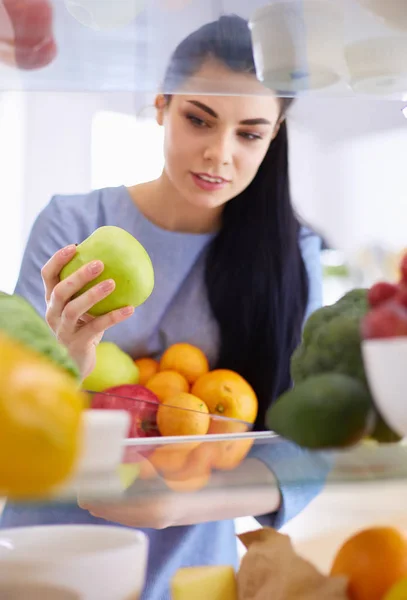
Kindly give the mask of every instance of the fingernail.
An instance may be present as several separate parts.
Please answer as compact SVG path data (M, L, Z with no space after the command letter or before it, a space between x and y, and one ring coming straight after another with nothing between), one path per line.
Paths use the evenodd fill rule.
M74 244L69 246L68 246L62 250L62 255L64 256L68 256L72 254L76 250L76 246Z
M93 261L89 266L89 270L92 275L95 275L99 273L103 270L103 263L100 261Z
M110 279L108 279L99 284L99 289L104 292L107 291L108 291L114 288L115 284L114 280Z
M121 314L126 316L130 315L134 312L134 308L132 307L126 307L122 309L121 310Z

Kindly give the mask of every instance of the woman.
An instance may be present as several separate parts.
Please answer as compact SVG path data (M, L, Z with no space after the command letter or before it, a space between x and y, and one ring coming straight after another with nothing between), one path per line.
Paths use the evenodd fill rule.
M130 188L123 187L96 191L84 196L54 197L35 222L29 241L16 290L43 313L59 340L67 346L86 377L95 364L95 347L103 335L134 356L160 355L167 346L181 340L201 346L213 365L237 370L255 387L260 406L256 429L264 429L266 409L290 384L289 359L300 338L304 318L321 303L320 241L300 227L290 202L288 172L288 150L285 112L290 102L273 97L256 79L249 31L245 20L231 16L205 26L182 42L173 55L166 76L164 89L178 93L156 98L157 122L165 128L165 167L160 179ZM150 562L145 599L156 600L168 599L168 581L178 567L201 564L237 564L237 551L232 518L252 514L262 522L277 527L300 511L319 490L326 468L324 461L286 442L254 451L241 468L263 475L265 492L238 498L225 492L217 506L184 505L182 509L158 501L143 508L135 500L130 506L88 507L92 514L78 507L7 507L2 526L42 523L103 523L107 520L134 527L146 526L150 542ZM59 272L75 253L74 242L81 242L98 227L107 224L125 227L147 248L155 267L156 287L150 299L133 313L131 308L91 320L85 315L92 305L113 291L114 282L108 282L73 300L74 293L100 273L104 266L96 262L59 283ZM247 90L252 96L212 96L213 82L221 81L230 90ZM202 95L192 93L198 82ZM46 294L44 303L41 271Z

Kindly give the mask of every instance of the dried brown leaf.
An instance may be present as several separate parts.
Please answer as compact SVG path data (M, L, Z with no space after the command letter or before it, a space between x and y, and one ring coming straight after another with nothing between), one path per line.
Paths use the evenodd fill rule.
M239 535L239 538L248 551L243 558L237 578L238 582L239 600L295 600L349 600L346 592L347 582L345 578L336 578L323 576L313 565L296 554L293 548L290 538L270 528L265 528Z

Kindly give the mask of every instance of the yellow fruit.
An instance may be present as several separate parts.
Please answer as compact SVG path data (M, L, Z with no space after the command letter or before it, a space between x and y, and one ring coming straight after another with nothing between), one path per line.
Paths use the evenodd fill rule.
M195 396L188 393L182 393L161 403L158 409L157 416L157 425L162 436L207 435L210 424L210 417L208 408L204 402Z
M231 566L206 566L204 567L197 567L183 568L177 571L171 582L171 596L172 600L237 600L238 596L235 572Z
M190 344L184 343L180 343L170 346L164 353L160 362L160 371L164 371L171 370L176 371L184 376L191 385L202 375L209 371L209 366L208 361L204 353L198 348Z
M77 382L64 371L36 352L0 334L0 494L10 498L39 497L47 495L55 485L62 483L71 473L75 465L79 449L81 416L86 397L79 391Z
M139 477L141 470L141 466L137 463L135 464L125 463L118 466L118 475L124 490L128 489L135 481Z
M403 578L403 579L396 583L390 590L382 600L407 600L407 578Z

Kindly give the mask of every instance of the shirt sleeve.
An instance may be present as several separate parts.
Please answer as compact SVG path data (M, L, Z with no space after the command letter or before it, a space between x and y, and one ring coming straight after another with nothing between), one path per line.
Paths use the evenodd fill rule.
M308 297L308 303L305 316L304 323L311 314L322 306L323 302L323 291L322 268L321 257L322 241L320 237L315 234L310 230L306 228L302 228L300 233L299 242L300 248L304 262L308 277L309 292Z
M272 471L277 480L281 497L281 504L278 512L256 518L264 526L271 526L278 529L302 511L322 490L331 467L331 457L329 453L307 451L288 441L276 437L271 443L255 445L250 453L250 457L259 459ZM309 298L304 323L313 312L322 306L323 300L322 288L321 239L310 230L302 227L299 240L300 247L308 275L309 287Z
M63 196L54 196L49 203L41 212L35 221L30 233L24 253L16 286L15 293L25 298L37 311L43 318L46 311L45 294L41 273L42 268L55 252L71 243L80 243L86 236L86 232L82 230L81 222L76 219L71 208L78 202L72 202L75 197Z

